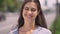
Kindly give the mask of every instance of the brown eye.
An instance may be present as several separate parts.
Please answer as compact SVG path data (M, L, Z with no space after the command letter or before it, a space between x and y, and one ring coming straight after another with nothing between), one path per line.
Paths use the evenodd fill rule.
M33 12L37 10L34 8L31 9L32 13Z
M25 10L29 10L28 6L27 8L26 6Z

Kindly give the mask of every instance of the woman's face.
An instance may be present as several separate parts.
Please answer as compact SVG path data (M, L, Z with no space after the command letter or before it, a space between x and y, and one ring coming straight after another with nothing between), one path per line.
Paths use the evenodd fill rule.
M23 13L22 13L24 20L31 20L35 19L38 14L37 6L36 3L32 2L27 2L29 3L26 3L23 9Z

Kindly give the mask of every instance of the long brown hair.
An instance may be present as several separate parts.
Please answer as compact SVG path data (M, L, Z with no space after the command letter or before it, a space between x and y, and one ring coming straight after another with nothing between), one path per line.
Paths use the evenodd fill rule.
M26 3L31 2L32 2L36 3L39 14L39 16L38 14L35 20L35 25L38 26L42 27L47 28L46 22L42 11L41 6L39 0L32 0L34 1L30 0L25 0L21 8L20 16L18 20L18 28L22 27L24 24L24 19L22 15L23 9Z

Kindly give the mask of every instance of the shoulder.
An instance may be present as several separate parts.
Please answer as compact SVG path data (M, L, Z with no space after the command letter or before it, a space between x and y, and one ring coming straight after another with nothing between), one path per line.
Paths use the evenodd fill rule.
M18 32L18 28L15 28L11 30L8 34L17 34Z
M45 34L52 34L52 32L48 29L41 27L38 28L38 33Z

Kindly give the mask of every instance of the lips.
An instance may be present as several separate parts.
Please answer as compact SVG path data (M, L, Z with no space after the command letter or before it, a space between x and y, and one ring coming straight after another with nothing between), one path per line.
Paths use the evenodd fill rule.
M26 17L31 18L34 16L29 15Z
M32 18L34 16L30 14L31 15L24 15L28 18Z

